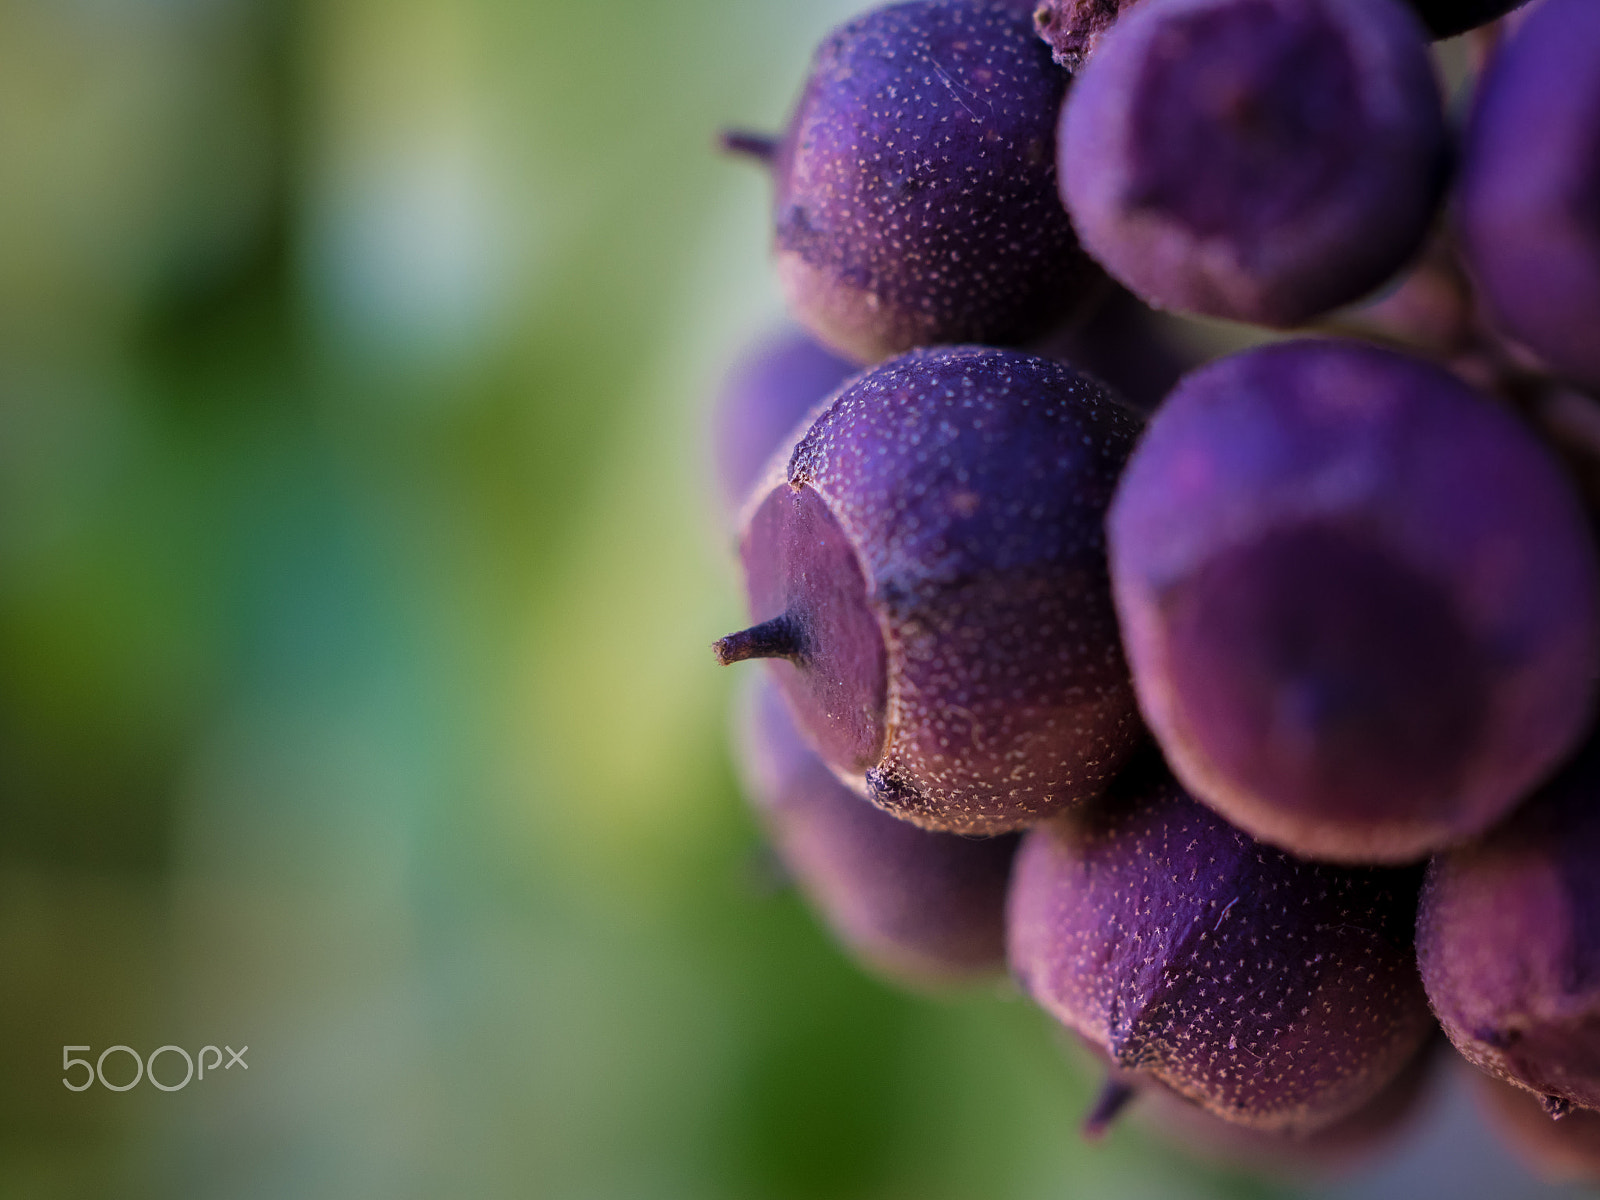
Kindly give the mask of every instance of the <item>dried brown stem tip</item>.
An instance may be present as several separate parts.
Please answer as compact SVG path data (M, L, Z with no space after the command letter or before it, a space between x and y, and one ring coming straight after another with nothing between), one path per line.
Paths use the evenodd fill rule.
M1114 24L1122 9L1132 5L1137 0L1043 0L1034 13L1035 28L1051 49L1053 58L1060 65L1076 73L1093 52L1101 36Z
M727 636L713 643L713 649L720 664L724 666L751 659L762 658L781 658L796 662L804 657L804 641L801 627L787 613L744 630Z

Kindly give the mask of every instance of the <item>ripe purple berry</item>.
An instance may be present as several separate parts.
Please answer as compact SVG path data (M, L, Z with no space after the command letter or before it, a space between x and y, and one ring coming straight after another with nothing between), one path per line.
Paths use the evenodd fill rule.
M825 343L865 363L917 346L953 342L1018 343L1047 328L1077 303L1099 274L1077 248L1070 224L1056 199L1053 129L1068 74L1054 65L1021 6L960 0L916 0L874 10L834 31L821 45L785 137L775 147L737 138L731 147L769 153L774 174L777 269L791 312Z
M913 352L856 377L820 416L750 515L741 548L754 627L717 643L721 661L775 657L774 669L803 733L833 769L891 812L929 828L984 834L1017 828L1100 790L1135 744L1140 729L1117 639L1106 574L1102 525L1106 504L1138 430L1137 419L1105 390L1059 363L1009 351L961 347Z
M1570 1104L1600 1109L1600 743L1593 743L1556 778L1484 839L1437 856L1429 866L1418 919L1417 942L1419 963L1430 1001L1447 1035L1468 1060L1492 1075L1545 1097L1548 1112L1561 1114Z
M1004 898L1017 837L973 839L918 829L875 808L842 784L802 741L771 681L762 678L742 698L738 755L749 798L760 813L780 859L833 932L866 966L895 980L919 986L937 985L998 972L1004 965Z
M1557 371L1589 385L1600 385L1600 139L1595 134L1600 108L1600 5L1590 0L1548 0L1498 52L1482 82L1465 141L1458 195L1458 218L1468 266L1494 323L1542 357Z
M1059 139L1060 192L1086 250L1116 278L1152 305L1278 327L1292 327L1361 296L1387 279L1420 247L1444 183L1446 140L1441 99L1420 25L1396 0L1167 0L1135 8L1116 23L1077 80L1062 111Z
M1572 488L1547 450L1506 411L1435 367L1359 343L1301 341L1263 348L1212 363L1186 377L1154 417L1122 480L1108 520L1113 581L1124 640L1142 709L1178 777L1205 802L1256 837L1304 856L1356 862L1404 862L1476 834L1498 819L1574 748L1588 720L1600 658L1600 584L1586 521Z
M1411 950L1417 871L1397 869L1354 869L1304 862L1255 842L1185 795L1156 765L1141 761L1100 800L1028 831L1015 863L1008 909L1008 955L1014 974L1038 1003L1125 1068L1149 1074L1219 1117L1261 1129L1310 1131L1345 1117L1379 1094L1402 1069L1433 1028Z

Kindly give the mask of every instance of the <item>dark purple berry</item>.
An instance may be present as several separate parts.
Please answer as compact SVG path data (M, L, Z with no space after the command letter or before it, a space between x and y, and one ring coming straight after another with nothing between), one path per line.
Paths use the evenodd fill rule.
M837 29L821 44L788 131L773 153L776 266L792 313L826 344L868 363L916 346L963 341L1002 343L1023 341L1057 321L1101 276L1081 253L1055 193L1054 121L1069 75L1053 64L1022 6L960 0L917 0L875 10Z
M1378 1095L1400 1072L1433 1028L1416 970L1411 938L1418 872L1410 869L1348 868L1305 862L1255 842L1185 795L1156 763L1141 761L1100 800L1029 830L1015 862L1008 911L1008 958L1020 983L1044 1008L1128 1070L1146 1073L1218 1116L1260 1129L1308 1131L1338 1121Z
M980 834L1017 828L1100 790L1135 744L1140 729L1117 639L1106 574L1102 526L1105 508L1138 428L1137 418L1106 391L1060 363L1009 351L959 347L913 352L853 379L797 445L786 474L752 510L741 548L754 627L717 643L722 661L769 657L807 739L837 773L858 782L880 806L925 827Z
M765 467L780 448L790 447L803 431L802 420L858 368L836 356L796 329L768 338L755 347L734 367L725 381L713 417L713 449L724 512L735 516Z
M1430 1000L1449 1038L1468 1060L1489 1073L1544 1097L1552 1114L1574 1105L1600 1109L1600 742L1594 742L1551 783L1478 842L1439 855L1430 863L1419 915L1417 941L1419 963Z
M1600 5L1591 0L1548 0L1497 53L1482 83L1465 141L1456 205L1466 261L1493 321L1565 375L1592 386L1600 384Z
M998 972L1004 965L1004 904L1016 836L976 839L922 830L878 810L841 783L800 738L779 695L769 681L760 677L742 697L738 754L748 796L761 815L780 860L837 937L868 967L903 982L928 986Z
M1422 244L1443 186L1447 144L1440 95L1420 25L1397 0L1166 0L1136 7L1119 21L1079 77L1062 111L1059 145L1062 197L1085 248L1117 279L1154 306L1291 328L1361 296L1395 273Z
M1357 862L1409 861L1483 831L1556 767L1583 735L1600 666L1600 582L1586 522L1572 487L1544 446L1502 408L1435 367L1361 343L1301 341L1262 348L1213 363L1186 377L1154 417L1121 482L1108 522L1113 579L1122 632L1142 710L1178 777L1202 799L1255 837L1308 857Z
M1536 1095L1477 1072L1475 1088L1487 1123L1530 1170L1550 1183L1600 1183L1600 1112L1576 1107L1558 1120L1552 1118Z

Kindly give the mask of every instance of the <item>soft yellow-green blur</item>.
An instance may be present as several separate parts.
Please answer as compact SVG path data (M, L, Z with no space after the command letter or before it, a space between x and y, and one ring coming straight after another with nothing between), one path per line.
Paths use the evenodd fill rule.
M795 900L757 887L757 837L732 784L723 741L730 683L706 648L742 615L702 447L707 404L731 356L778 317L765 251L765 181L711 149L719 125L777 126L819 34L855 5L758 2L559 4L544 0L0 0L0 1197L536 1198L967 1198L1240 1194L1124 1133L1087 1151L1073 1129L1088 1087L1044 1019L1004 988L937 1002L897 994L846 963ZM62 1047L249 1047L244 1061L174 1091L64 1087ZM113 1083L133 1074L120 1051L102 1064ZM174 1083L184 1064L172 1051L157 1066Z

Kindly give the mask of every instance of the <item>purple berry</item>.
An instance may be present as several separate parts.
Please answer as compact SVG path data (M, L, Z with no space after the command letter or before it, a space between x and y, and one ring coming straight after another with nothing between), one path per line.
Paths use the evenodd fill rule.
M1447 1035L1467 1059L1490 1074L1544 1097L1553 1115L1572 1105L1600 1109L1600 742L1594 742L1551 783L1481 841L1441 854L1430 864L1421 902L1417 934L1418 959L1429 998Z
M1141 734L1117 640L1104 560L1103 513L1139 426L1133 414L1103 389L1061 364L1015 352L959 347L913 352L854 378L799 442L785 472L751 511L741 548L754 627L717 643L719 659L777 658L773 666L804 734L837 773L864 788L879 805L924 827L986 834L1020 827L1101 790Z
M1137 7L1118 22L1080 75L1062 111L1059 138L1061 194L1085 248L1116 278L1152 305L1278 327L1292 327L1366 294L1399 269L1421 246L1444 182L1446 140L1440 95L1421 26L1397 0L1166 0Z
M1586 521L1572 487L1544 446L1503 409L1437 368L1361 343L1300 341L1262 348L1213 363L1186 377L1154 417L1121 482L1108 522L1113 580L1123 636L1143 712L1180 780L1225 817L1262 840L1309 857L1358 862L1401 862L1473 836L1501 817L1575 747L1588 721L1600 657L1597 569Z
M828 351L796 329L765 339L747 353L726 378L713 417L713 450L724 511L735 516L773 455L799 438L802 420L858 368Z
M741 697L739 756L747 793L763 820L780 859L837 937L869 968L912 985L936 985L997 972L1004 966L1004 904L1016 836L973 839L918 829L875 808L842 784L801 740L776 689L763 677Z
M1068 75L1053 64L1022 6L957 0L915 0L878 9L837 29L821 44L788 131L772 151L777 269L792 313L825 343L866 363L918 346L944 342L1020 342L1055 323L1101 276L1081 253L1057 199L1052 131Z
M1600 115L1600 6L1594 0L1548 0L1498 52L1482 82L1465 141L1457 207L1463 250L1486 307L1497 325L1543 358L1557 371L1589 385L1600 385Z
M1008 954L1013 972L1035 1001L1127 1069L1148 1074L1218 1116L1260 1129L1307 1131L1334 1123L1377 1096L1403 1068L1433 1028L1415 965L1411 939L1418 871L1344 868L1301 861L1257 843L1187 796L1154 764L1142 760L1100 800L1028 831L1015 863L1008 909Z

